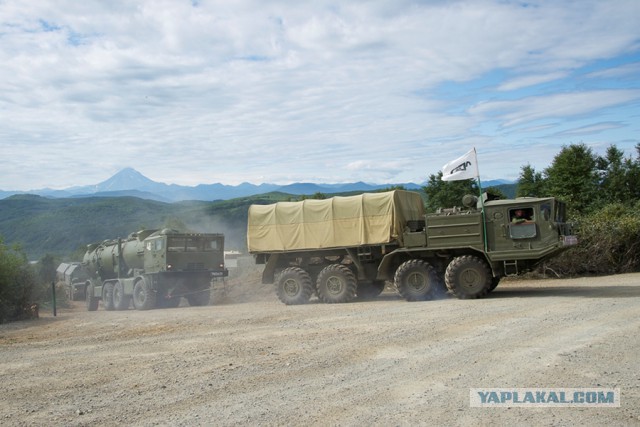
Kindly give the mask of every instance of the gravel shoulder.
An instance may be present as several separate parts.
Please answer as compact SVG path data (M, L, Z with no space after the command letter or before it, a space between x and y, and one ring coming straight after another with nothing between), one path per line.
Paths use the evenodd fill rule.
M38 425L255 425L503 425L640 425L640 273L615 276L561 280L506 281L484 300L467 301L448 298L436 301L408 303L389 291L372 301L332 305L313 302L302 306L285 306L278 301L271 286L259 285L255 274L228 283L226 295L214 293L215 305L144 311L85 311L81 304L58 310L57 318L43 312L39 320L0 325L0 424L9 426ZM621 406L617 408L470 408L469 388L494 388L499 387L620 388Z

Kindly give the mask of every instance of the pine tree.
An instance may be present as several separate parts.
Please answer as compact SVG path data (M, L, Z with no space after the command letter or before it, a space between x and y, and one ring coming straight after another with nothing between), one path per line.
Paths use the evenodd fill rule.
M541 173L536 171L530 164L522 166L520 175L518 180L516 196L519 197L541 197L545 195L544 190L544 185L545 183Z
M572 213L585 213L597 206L600 177L597 167L598 159L593 153L591 149L584 144L573 144L568 146L563 146L560 153L556 155L551 165L544 172L549 194L564 200Z

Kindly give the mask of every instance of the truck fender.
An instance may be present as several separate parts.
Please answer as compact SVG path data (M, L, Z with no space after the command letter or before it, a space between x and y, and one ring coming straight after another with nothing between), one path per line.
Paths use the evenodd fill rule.
M384 256L378 267L377 280L393 280L395 269L396 259L400 254L394 251Z
M271 284L275 282L275 271L279 257L279 254L275 253L270 255L263 271L262 278L262 284Z

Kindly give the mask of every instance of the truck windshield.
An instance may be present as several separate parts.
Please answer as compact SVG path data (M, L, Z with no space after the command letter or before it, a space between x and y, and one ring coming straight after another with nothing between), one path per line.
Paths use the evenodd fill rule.
M219 242L216 238L215 240L209 240L205 242L204 249L206 251L212 251L219 250Z
M193 252L212 251L217 250L219 245L217 239L213 240L195 237L172 237L168 239L168 251L173 252Z
M196 239L187 237L185 238L177 237L173 237L168 240L168 251L173 252L189 252L202 251L202 242Z

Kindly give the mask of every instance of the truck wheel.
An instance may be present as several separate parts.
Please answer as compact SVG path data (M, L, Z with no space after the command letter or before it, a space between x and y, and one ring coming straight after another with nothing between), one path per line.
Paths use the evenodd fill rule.
M114 284L109 282L110 283L104 283L103 286L102 300L104 309L108 311L111 311L115 309L113 295L114 297Z
M319 273L317 281L317 290L318 296L324 303L342 303L351 301L355 298L357 290L357 283L354 274L349 268L344 265L338 264L333 264L326 267Z
M149 284L145 279L139 279L135 284L133 292L133 299L134 307L138 310L148 310L154 308L156 304L156 295L155 293Z
M130 297L125 294L123 285L119 280L115 285L113 289L113 302L115 310L125 310L129 308L130 302Z
M379 280L375 280L371 281L361 281L357 283L357 300L369 300L375 298L381 294L385 287L385 281Z
M196 291L187 295L186 296L190 306L205 306L209 305L210 301L210 289L205 289L207 290Z
M86 286L86 288L85 293L87 310L90 311L96 311L98 308L99 302L99 298L94 297L94 285L90 284Z
M293 267L283 270L280 274L276 283L276 293L281 302L287 305L293 305L304 304L308 302L314 290L314 286L308 273L302 269L297 267Z
M448 289L459 299L470 299L481 298L487 294L492 283L490 270L486 262L475 256L464 255L454 258L447 267L445 275L445 282Z
M158 307L165 308L175 308L179 306L181 301L181 297L179 296L169 296L157 301L158 305Z
M422 260L416 259L412 259L401 264L396 271L394 277L394 284L399 294L408 301L423 301L431 299L435 296L441 281L433 267L428 263Z
M491 284L489 288L488 292L492 292L498 285L500 281L501 278L499 277L492 277Z

